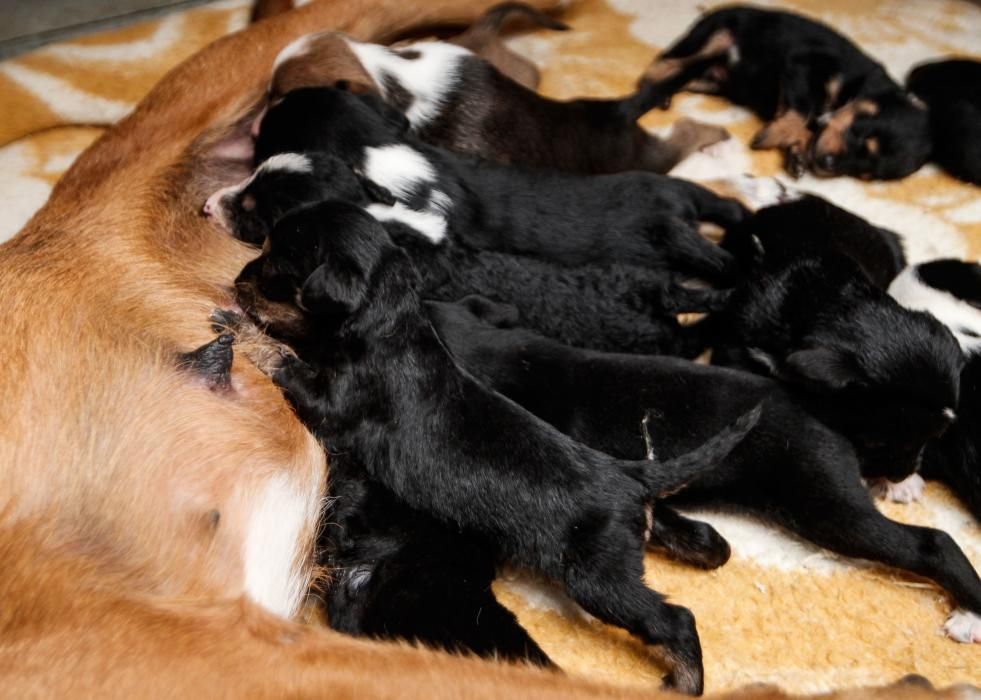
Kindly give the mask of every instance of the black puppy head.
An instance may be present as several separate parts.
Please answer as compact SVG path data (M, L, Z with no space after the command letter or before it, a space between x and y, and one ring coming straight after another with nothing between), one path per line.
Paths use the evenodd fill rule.
M393 261L408 262L403 253L392 243L383 227L362 209L349 203L331 201L302 209L287 215L271 231L261 255L243 269L235 283L238 302L254 320L265 327L271 336L286 340L303 338L315 330L328 331L363 311L378 294L379 285L396 281L401 284L401 292L406 295L412 280L411 271Z
M811 160L816 174L826 176L846 175L866 179L888 180L902 178L918 170L929 159L931 147L927 109L914 98L897 89L850 101L832 114L815 140Z
M280 153L318 151L332 154L349 163L356 163L365 147L384 145L401 141L410 124L403 113L387 104L375 94L358 94L332 88L305 88L288 93L280 102L269 108L263 119L256 139L255 156L260 161Z
M820 393L834 396L843 421L864 455L863 472L866 476L904 477L912 472L927 441L943 433L954 419L959 393L959 377L964 360L956 341L947 329L930 315L902 309L888 300L886 305L862 310L848 324L814 336L809 347L790 354L785 361L783 370L788 379Z
M336 199L365 205L369 199L360 178L340 160L328 154L313 152L309 153L284 153L273 156L260 164L253 174L238 184L218 190L208 198L204 206L204 213L222 228L245 242L260 245L276 222L291 211L317 202Z

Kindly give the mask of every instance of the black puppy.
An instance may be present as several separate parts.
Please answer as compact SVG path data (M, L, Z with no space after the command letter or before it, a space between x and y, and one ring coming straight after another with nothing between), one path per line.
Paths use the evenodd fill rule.
M822 23L788 12L736 5L707 13L678 41L654 61L641 78L641 85L678 85L678 75L687 75L692 66L705 66L698 77L682 86L688 90L717 94L748 108L769 122L753 139L753 148L779 148L785 152L787 171L796 177L809 168L819 175L843 175L879 179L903 178L922 166L931 153L927 110L892 79L883 66L862 52L849 40Z
M842 251L847 230L824 236L808 236L809 225L801 225L802 217L821 213L807 199L762 209L726 237L723 245L744 250L761 247L756 269L749 274L745 283L733 292L728 310L710 317L708 328L715 330L713 361L775 376L805 394L811 410L855 442L865 476L899 482L914 473L924 444L944 431L953 418L963 357L951 333L931 315L902 308L869 278L854 259ZM865 243L855 243L850 250L865 250Z
M608 100L599 99L551 100L513 81L485 60L459 46L428 40L397 48L359 42L334 31L301 37L282 50L273 67L268 98L273 105L288 93L300 88L342 86L350 91L379 93L388 104L405 114L414 132L430 144L500 162L589 174L644 170L665 173L694 151L729 137L724 129L684 119L677 122L671 135L663 139L648 133L636 123L638 118L663 101L671 89L660 86L645 86L628 98ZM324 118L327 113L313 113L311 117Z
M913 69L906 79L906 87L925 102L929 108L933 147L932 159L954 176L971 183L981 186L981 62L975 60L959 59L920 64Z
M907 268L893 283L888 292L900 303L909 308L930 312L948 327L958 340L967 358L965 366L960 376L960 394L956 418L947 432L927 445L924 451L921 472L924 477L946 483L968 507L977 519L981 521L981 376L981 265L953 259L942 259Z
M256 144L256 160L288 152L320 151L339 157L363 177L390 192L398 201L393 206L376 205L370 209L374 217L405 221L436 241L446 238L471 247L540 256L568 265L591 263L629 263L694 275L710 281L731 282L737 272L729 255L698 234L698 221L712 222L726 228L745 218L746 211L734 200L724 199L693 183L647 173L631 173L594 177L525 170L462 156L418 142L408 135L406 119L376 98L332 89L308 89L291 92L265 116ZM446 226L420 223L420 218L437 214L445 218Z
M683 287L662 271L630 265L581 265L569 268L539 258L460 247L426 234L445 226L440 213L404 211L400 219L386 219L394 201L385 192L355 174L334 156L316 152L274 155L242 183L222 189L210 197L204 210L233 235L258 245L274 224L286 213L307 204L335 198L367 207L368 212L383 217L384 225L397 244L407 249L422 279L421 293L425 298L453 300L474 292L519 306L528 326L571 345L606 350L698 356L705 349L703 333L695 326L682 326L675 315L684 312L708 312L721 308L728 296L727 292Z
M625 459L642 457L649 448L664 458L689 449L756 403L764 405L759 424L721 463L719 468L695 478L671 503L710 504L745 509L789 529L808 540L843 555L876 561L930 578L949 591L961 609L947 620L947 633L962 642L981 632L981 580L952 538L938 530L901 524L884 517L874 506L862 482L857 454L850 441L826 426L791 389L769 378L670 358L598 353L570 348L523 329L508 328L515 320L507 309L473 297L460 304L428 303L426 309L440 336L461 366L485 383L580 442ZM729 553L724 541L710 528L688 539L708 564L714 551L723 562ZM654 507L654 520L675 514L660 501Z
M407 505L488 540L502 562L537 571L562 584L571 597L599 619L625 628L649 644L665 646L670 666L669 685L694 694L703 688L701 653L693 618L688 610L668 604L641 582L647 504L704 472L736 446L758 419L759 409L753 409L711 439L669 462L617 460L578 444L479 383L456 366L420 309L415 272L405 252L392 244L383 228L360 208L344 203L326 203L288 215L272 230L264 253L244 269L236 283L240 305L273 336L295 347L299 359L287 359L273 378L285 389L298 414L320 438L333 459L358 460L370 474Z

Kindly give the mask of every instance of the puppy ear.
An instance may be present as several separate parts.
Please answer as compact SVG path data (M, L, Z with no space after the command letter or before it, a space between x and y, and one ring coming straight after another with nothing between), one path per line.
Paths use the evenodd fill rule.
M342 265L327 262L315 269L305 281L301 289L299 303L304 310L317 316L348 316L355 312L365 300L367 289L366 281L361 275Z
M862 381L864 377L852 359L842 352L826 348L816 348L794 352L787 357L783 368L788 377L812 388L826 392L834 392L842 390L851 385Z

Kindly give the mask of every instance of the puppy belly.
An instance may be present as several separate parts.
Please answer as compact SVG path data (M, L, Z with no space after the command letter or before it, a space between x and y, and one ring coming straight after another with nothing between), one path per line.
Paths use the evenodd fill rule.
M310 565L310 543L319 513L321 481L312 474L310 479L302 480L295 474L281 472L273 474L259 483L251 500L254 505L247 522L244 552L245 568L245 592L252 600L272 612L288 618L297 612L309 585Z

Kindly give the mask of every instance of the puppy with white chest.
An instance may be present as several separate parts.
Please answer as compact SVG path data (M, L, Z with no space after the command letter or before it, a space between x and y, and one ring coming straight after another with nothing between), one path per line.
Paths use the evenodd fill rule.
M379 218L403 219L407 211L444 215L447 223L446 236L469 247L540 256L567 265L591 263L625 263L668 270L722 283L731 282L738 272L733 257L698 234L698 222L710 222L727 229L745 218L746 210L736 201L722 198L693 183L649 173L635 172L592 177L525 170L461 156L421 143L409 135L405 119L378 99L325 88L293 91L268 112L256 141L257 160L288 152L322 151L337 156L365 178L390 191L399 203L385 211L374 206L371 213Z
M824 217L829 229L833 222L807 199L761 209L722 242L733 250L756 250L757 267L733 293L728 310L709 319L716 332L713 361L775 376L794 388L821 419L850 438L858 450L864 477L900 482L915 473L925 443L945 432L953 419L958 397L958 378L964 359L951 333L930 315L904 309L886 294L855 259L863 257L840 242L848 233L844 229L833 235L795 235L821 226L799 224L803 217Z
M650 451L668 458L693 446L756 403L764 406L758 425L735 450L722 459L719 468L694 479L682 493L654 506L652 542L697 565L720 565L729 556L726 542L708 525L685 519L669 508L676 503L699 506L713 505L746 510L839 554L876 561L930 578L950 593L959 607L944 625L948 635L961 642L981 642L981 580L954 540L941 530L906 525L888 519L875 507L861 479L858 452L846 437L829 428L794 389L767 377L677 359L593 352L568 347L518 327L514 310L473 296L458 303L426 303L427 314L458 364L483 382L578 441L623 459L639 458ZM665 521L673 526L664 533ZM687 533L679 544L679 533Z
M339 159L319 152L273 155L243 182L215 192L204 205L205 212L230 233L253 244L260 244L275 223L291 210L330 199L338 199L363 206L382 223L395 242L408 252L421 278L420 294L429 299L452 300L475 293L518 306L527 324L545 335L572 345L603 350L696 356L705 350L704 335L697 326L682 326L676 314L708 312L724 307L728 291L689 287L677 283L669 272L618 263L566 266L541 258L455 245L441 233L448 227L440 213L406 209L403 216L390 218L394 202L389 193L345 166Z
M666 140L648 133L635 122L640 116L659 104L676 86L644 87L632 96L616 100L586 99L559 101L548 99L502 74L493 65L460 46L436 41L423 41L396 48L359 42L334 31L304 36L282 50L273 67L267 102L271 108L290 91L307 87L339 87L359 93L376 93L406 116L413 132L428 143L498 162L592 174L642 170L664 173L696 150L728 138L726 130L688 120L680 120Z
M542 573L557 582L592 615L626 629L650 645L663 646L670 666L668 685L690 693L703 691L701 652L692 614L644 586L642 559L649 503L709 470L741 441L759 418L759 409L752 409L709 440L673 460L620 461L575 442L481 384L455 364L423 314L413 280L416 274L406 254L391 242L381 225L355 205L331 202L294 213L276 225L261 256L244 268L236 283L240 305L274 337L292 346L299 356L273 373L304 422L317 434L333 459L359 460L367 472L409 506L489 540L500 561Z

